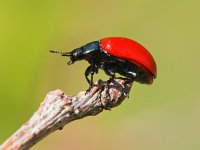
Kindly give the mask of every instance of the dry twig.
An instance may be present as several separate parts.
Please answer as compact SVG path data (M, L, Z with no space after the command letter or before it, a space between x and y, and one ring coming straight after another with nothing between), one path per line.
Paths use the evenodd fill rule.
M126 97L133 83L125 84L125 80L121 79L115 79L107 85L103 81L99 81L96 86L92 87L90 91L86 95L85 92L81 92L76 96L72 96L64 95L63 91L59 90L54 90L56 91L49 92L37 111L33 115L28 122L22 126L10 137L0 146L0 150L24 150L28 149L42 139L51 133L58 129L62 129L66 124L74 120L80 119L87 116L93 116L98 114L105 109L110 109L119 105Z

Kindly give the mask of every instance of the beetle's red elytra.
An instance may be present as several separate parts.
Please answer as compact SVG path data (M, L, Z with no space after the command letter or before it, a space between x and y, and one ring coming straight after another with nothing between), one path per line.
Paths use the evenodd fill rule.
M156 79L157 73L157 69L155 61L151 54L140 44L136 42L133 40L126 38L111 37L109 38L105 38L101 40L101 48L109 53L114 56L120 58L120 59L129 61L138 65L142 66L153 74Z
M70 52L62 52L51 50L49 52L61 54L62 56L66 56L70 58L68 65L70 65L77 61L84 60L88 61L89 65L85 72L85 77L88 83L92 86L93 84L93 75L98 73L98 70L101 69L108 75L112 78L116 78L115 73L118 73L132 81L135 81L141 83L150 84L154 81L152 80L157 77L157 70L156 63L152 55L148 51L145 47L135 41L128 38L122 37L107 37L109 38L104 38L98 41L91 42L81 47L77 48ZM89 75L91 75L91 79L88 78Z

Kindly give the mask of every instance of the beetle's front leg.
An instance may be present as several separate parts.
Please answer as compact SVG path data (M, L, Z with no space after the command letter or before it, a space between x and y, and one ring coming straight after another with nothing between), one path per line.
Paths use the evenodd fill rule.
M91 89L94 83L93 82L93 77L94 73L98 73L98 68L92 65L91 65L86 69L85 73L85 77L90 86L89 87L85 94L87 94ZM91 79L88 78L89 74L91 74Z
M91 65L86 69L85 73L85 77L90 86L92 86L94 84L93 81L93 77L94 73L98 73L98 69L95 65ZM91 79L88 78L89 74L91 74Z
M90 79L88 77L91 72L91 64L90 67L89 65L85 71L85 78L90 85Z

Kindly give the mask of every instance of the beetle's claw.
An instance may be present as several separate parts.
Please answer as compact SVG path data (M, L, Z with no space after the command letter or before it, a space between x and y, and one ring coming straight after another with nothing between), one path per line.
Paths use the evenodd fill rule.
M131 79L128 78L125 82L125 84L129 84L133 82L135 80Z
M128 93L124 87L124 92L123 93L125 97L129 98L129 91Z
M95 84L92 85L91 84L87 90L86 89L85 95L89 93L94 86L99 86Z
M90 87L86 90L85 95L89 93L91 91L92 87L93 86L88 86Z
M134 82L134 80L129 78L126 78L125 81L123 89L123 93L125 97L126 96L128 99L129 97L129 91L127 91L126 87L127 89L127 84L130 84Z
M70 65L74 63L75 62L71 60L66 64Z

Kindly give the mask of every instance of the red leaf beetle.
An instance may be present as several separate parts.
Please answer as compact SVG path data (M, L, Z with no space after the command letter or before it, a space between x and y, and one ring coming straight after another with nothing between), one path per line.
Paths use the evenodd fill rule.
M88 83L92 86L93 84L93 77L94 73L98 73L99 68L103 70L108 75L112 78L115 78L115 73L118 73L123 76L131 80L132 81L136 81L140 83L150 84L153 82L153 78L156 78L157 74L157 69L155 61L151 54L141 45L135 41L128 38L120 37L107 37L109 38L104 38L100 40L89 43L79 48L77 48L70 52L62 52L51 50L49 52L61 54L62 56L66 56L70 58L68 65L70 65L77 61L82 60L86 60L91 65L86 69L85 73L85 77ZM91 75L91 79L88 78L89 75Z

